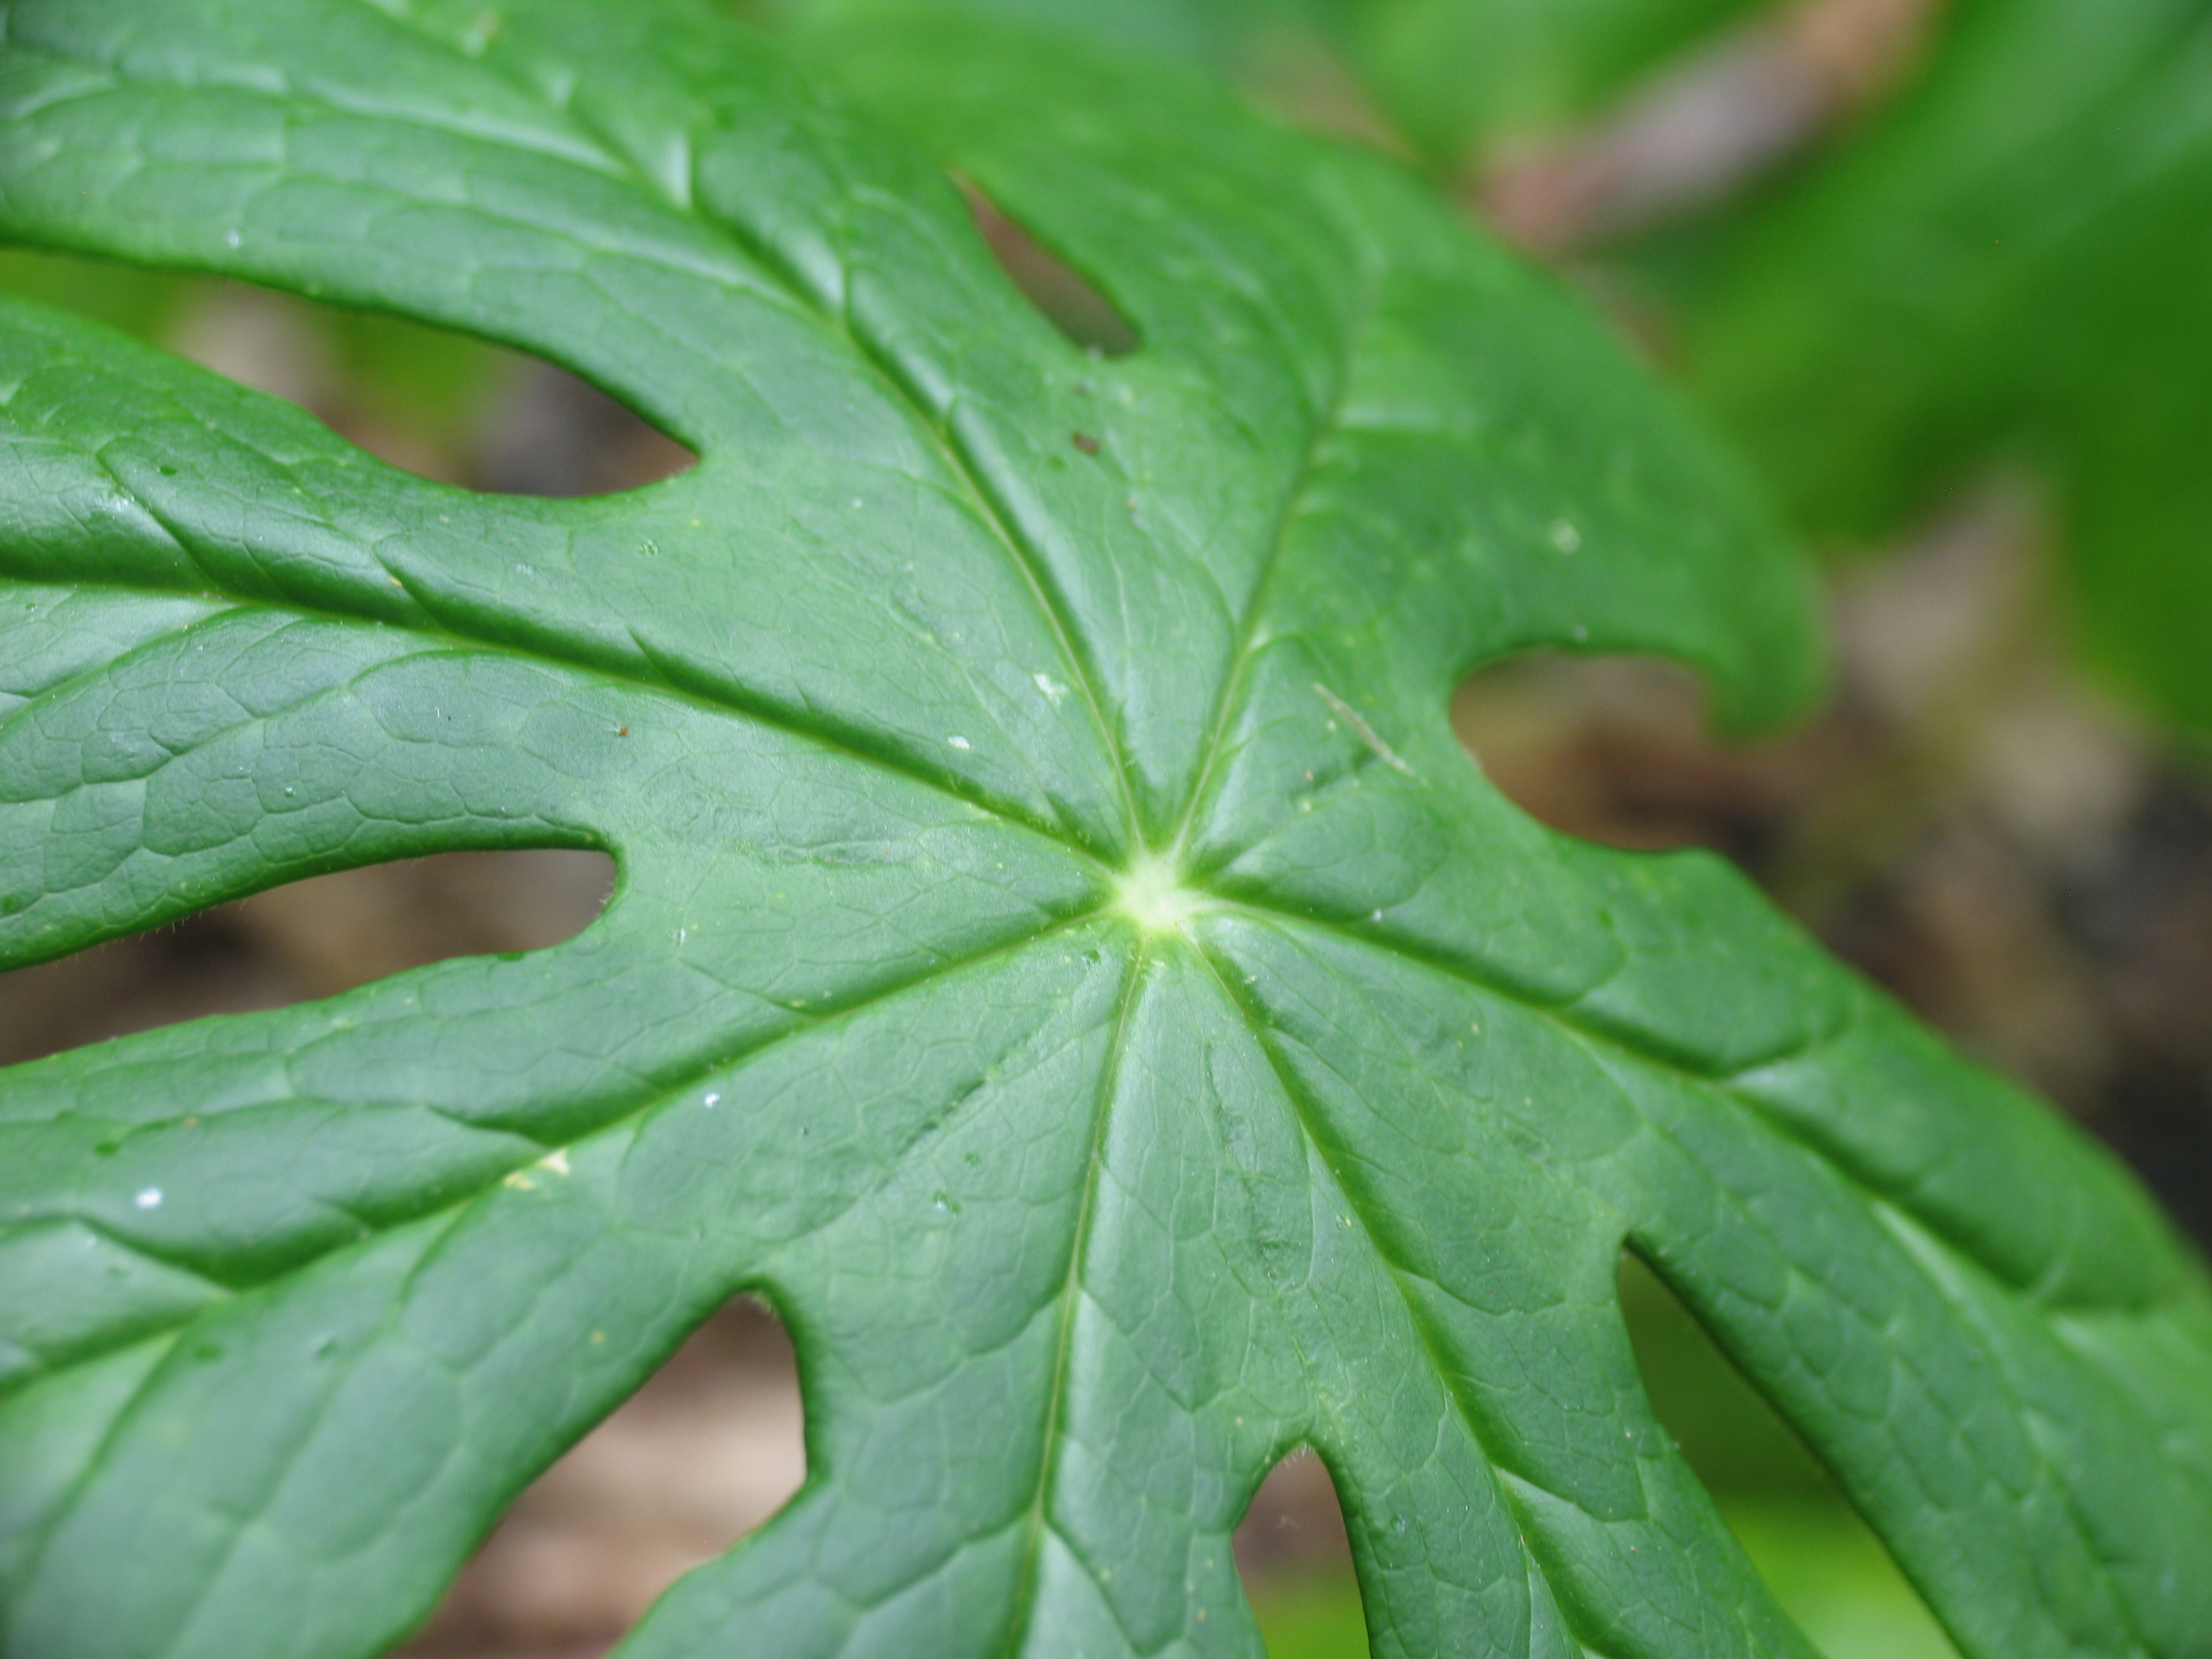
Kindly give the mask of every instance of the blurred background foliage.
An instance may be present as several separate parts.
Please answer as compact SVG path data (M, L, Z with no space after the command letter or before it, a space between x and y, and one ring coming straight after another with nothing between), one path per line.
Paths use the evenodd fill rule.
M1705 844L1731 856L1809 927L1968 1049L2048 1093L2129 1157L2199 1243L2212 1241L2212 0L732 0L771 28L887 3L975 7L1162 65L1231 79L1286 119L1389 150L1589 295L1734 439L1831 565L1837 695L1822 719L1758 750L1717 747L1688 678L1653 664L1538 657L1488 670L1461 690L1454 719L1499 787L1559 830L1632 848ZM736 1304L522 1500L411 1651L416 1659L575 1659L604 1652L672 1577L763 1522L804 1475L790 1346L764 1309ZM460 487L562 495L630 488L683 469L690 454L559 368L476 342L223 282L0 249L0 287L93 315L301 404L392 465ZM590 922L611 872L590 854L437 859L319 878L33 971L0 976L0 1063L184 1018L320 997L428 960L556 944ZM1622 1298L1653 1401L1776 1590L1830 1659L1936 1659L1951 1650L1909 1587L1814 1462L1649 1274L1625 1261ZM1263 1487L1237 1544L1273 1659L1348 1659L1366 1650L1333 1488L1311 1457L1288 1461ZM978 224L1024 293L1080 336L1114 315L1095 290L978 198Z

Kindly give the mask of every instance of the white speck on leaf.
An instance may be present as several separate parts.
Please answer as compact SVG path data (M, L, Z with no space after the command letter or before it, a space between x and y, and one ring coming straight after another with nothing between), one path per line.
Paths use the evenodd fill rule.
M1568 520L1562 520L1554 522L1550 527L1548 536L1551 544L1562 554L1572 555L1580 550L1583 544L1583 537L1577 527Z
M970 750L972 746L969 741L964 736L954 735L949 737L946 740L949 745L957 750L966 751Z
M1056 708L1067 694L1068 688L1054 680L1047 673L1038 672L1032 676L1033 681L1042 694Z
M164 1194L161 1189L156 1187L149 1187L136 1194L133 1200L136 1206L141 1210L151 1210L160 1206L164 1200Z

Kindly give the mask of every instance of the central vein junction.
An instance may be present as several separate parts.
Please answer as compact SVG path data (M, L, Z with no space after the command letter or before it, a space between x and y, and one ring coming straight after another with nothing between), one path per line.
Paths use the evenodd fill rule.
M1142 855L1117 882L1116 905L1147 937L1181 931L1201 905L1205 895L1182 884L1179 872L1170 863L1152 854Z

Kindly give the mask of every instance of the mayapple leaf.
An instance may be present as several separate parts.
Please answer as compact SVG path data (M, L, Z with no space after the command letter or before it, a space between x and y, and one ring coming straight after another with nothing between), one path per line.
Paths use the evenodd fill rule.
M1446 699L1471 666L1536 645L1670 653L1706 671L1725 719L1755 724L1802 705L1815 683L1806 578L1736 473L1579 310L1383 162L1267 127L1204 88L985 24L888 9L763 41L703 0L14 0L0 37L0 228L39 245L231 276L473 333L571 367L697 451L694 470L630 495L568 501L470 495L384 467L293 409L52 310L0 309L0 965L30 963L303 874L450 848L598 847L621 872L603 918L548 951L437 963L320 1003L132 1036L0 1073L0 1651L11 1659L327 1659L375 1654L415 1626L507 1501L734 1293L767 1296L793 1329L809 1413L807 1486L763 1533L678 1583L625 1644L627 1656L1258 1656L1227 1540L1265 1470L1310 1444L1340 1492L1378 1655L1710 1656L1808 1653L1648 1408L1615 1298L1623 1247L1647 1260L1826 1462L1972 1656L2185 1655L2212 1624L2212 1308L2202 1274L2117 1168L2038 1105L1960 1062L1808 944L1715 859L1607 853L1541 830L1498 796L1451 738ZM993 263L954 177L1095 284L1139 343L1109 360L1068 343Z

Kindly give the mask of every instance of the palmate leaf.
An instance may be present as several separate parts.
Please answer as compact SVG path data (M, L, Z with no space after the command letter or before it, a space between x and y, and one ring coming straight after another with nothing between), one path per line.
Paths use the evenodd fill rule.
M570 364L696 447L693 472L630 496L568 502L477 497L392 472L293 410L60 314L10 303L0 330L0 963L26 963L306 872L452 847L603 846L621 870L606 915L568 945L518 959L450 962L320 1004L131 1037L0 1073L0 1650L13 1659L371 1655L415 1623L505 1502L733 1292L767 1294L792 1326L810 1410L808 1486L758 1538L681 1582L629 1640L629 1655L1256 1655L1226 1539L1265 1469L1310 1443L1340 1486L1379 1654L1647 1656L1804 1652L1645 1406L1613 1292L1623 1243L1650 1261L1828 1462L1972 1655L2187 1654L2212 1626L2212 1326L2203 1281L2123 1176L2036 1106L1957 1061L1797 937L1715 860L1604 854L1539 830L1496 795L1450 738L1444 700L1470 665L1538 643L1668 652L1705 667L1741 721L1802 702L1810 678L1802 580L1729 471L1571 307L1378 162L1279 133L1178 82L1081 64L991 29L872 20L768 47L702 3L16 0L0 13L0 214L26 240L236 275L480 333ZM1143 341L1124 359L1088 357L1028 309L991 261L941 168L957 169L1100 284Z

